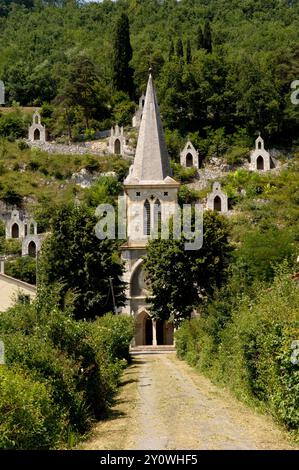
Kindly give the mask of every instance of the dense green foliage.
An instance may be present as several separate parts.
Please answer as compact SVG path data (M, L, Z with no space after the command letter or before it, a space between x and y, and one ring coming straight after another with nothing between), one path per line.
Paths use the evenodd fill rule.
M29 256L21 257L16 259L5 264L5 274L12 277L19 279L30 284L35 285L36 283L36 276L37 264L35 259Z
M113 310L113 301L110 284L112 279L117 306L123 305L124 297L124 284L120 279L123 272L123 268L117 254L117 244L112 240L101 240L97 238L95 231L97 219L93 211L84 206L65 206L58 209L51 220L51 235L43 242L43 248L39 263L40 267L40 281L43 285L50 286L58 282L63 286L61 290L61 302L71 291L74 295L75 314L77 318L93 318Z
M173 321L175 325L179 325L182 319L190 317L193 310L204 298L211 296L215 288L220 286L225 280L225 270L228 264L229 248L227 227L224 218L215 213L209 211L204 214L203 224L204 230L203 245L200 250L186 250L184 237L180 240L164 240L158 239L150 241L147 248L147 256L144 263L146 275L151 285L151 293L154 297L149 299L151 311L154 317Z
M275 145L291 145L297 140L298 110L290 101L290 83L298 78L298 45L299 11L298 3L284 0L261 1L235 0L228 2L221 0L183 0L179 2L175 0L119 0L115 2L107 0L100 3L90 2L14 2L0 1L0 76L6 85L8 103L18 102L22 105L54 104L56 116L64 133L83 132L87 124L93 130L106 128L117 119L123 119L118 110L132 109L131 92L132 85L130 75L133 68L136 99L145 89L149 66L153 67L164 124L171 131L179 130L181 135L197 133L199 139L206 140L222 129L225 136L232 136L241 129L252 139L259 130ZM78 84L88 85L86 92L78 93L75 104L72 98ZM115 88L127 92L120 98ZM85 74L83 64L87 64L91 73ZM55 127L48 126L51 133ZM208 148L202 152L207 156ZM133 52L131 61L131 43ZM67 82L71 90L67 90Z
M102 417L113 398L121 372L128 358L128 349L133 333L133 321L128 317L117 317L109 315L91 323L74 320L71 312L70 303L64 313L58 309L59 300L55 295L55 289L48 294L43 290L34 304L30 306L17 305L0 316L0 338L4 342L6 363L1 369L0 394L0 448L25 449L44 449L67 445L72 446L80 435L86 433L94 420Z
M127 15L123 13L117 20L114 34L113 43L113 83L116 90L126 92L131 96L133 96L134 89L133 80L133 71L130 66L130 62L132 58L132 49L130 41L130 35L129 20Z
M299 430L299 404L298 400L299 366L291 362L292 344L299 336L299 293L298 284L292 279L285 266L276 276L269 290L262 284L255 284L256 297L245 295L229 302L226 294L225 303L220 297L204 311L201 318L185 322L176 336L177 354L214 379L228 386L243 400L255 400L265 404L265 408L290 429Z

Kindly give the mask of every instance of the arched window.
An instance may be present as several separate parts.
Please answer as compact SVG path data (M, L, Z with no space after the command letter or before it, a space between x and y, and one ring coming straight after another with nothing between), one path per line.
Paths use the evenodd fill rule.
M16 223L15 222L12 226L11 232L12 234L12 238L18 239L19 237L19 225Z
M39 123L39 119L38 115L35 115L35 124L38 124Z
M161 233L161 223L162 219L161 206L159 199L157 199L154 204L154 226L155 234L157 234Z
M28 246L28 255L32 257L36 257L36 245L34 241L30 241L29 245Z
M217 195L214 199L214 210L220 212L221 212L222 205L221 204L221 198L218 196Z
M120 155L121 151L120 140L118 139L116 139L114 145L114 152L116 155Z
M261 149L262 148L262 144L260 140L258 143L258 149Z
M39 129L35 129L34 132L34 140L40 140L40 133Z
M263 170L264 168L264 160L262 156L259 156L257 159L257 169L259 170Z
M34 224L32 224L34 223L30 224L30 234L33 235L34 233Z
M151 211L150 204L148 200L146 200L144 204L144 235L150 235L151 227Z
M193 165L193 157L191 153L188 153L186 156L186 166L188 167L192 167Z

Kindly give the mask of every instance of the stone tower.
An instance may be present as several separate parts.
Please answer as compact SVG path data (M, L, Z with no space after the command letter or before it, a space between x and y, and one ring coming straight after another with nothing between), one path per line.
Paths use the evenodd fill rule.
M179 184L173 179L156 95L152 77L150 73L148 81L134 163L131 167L129 174L124 183L124 188L126 200L127 218L127 241L122 247L122 257L125 262L126 270L124 280L127 284L127 302L122 312L131 315L136 319L137 325L135 339L135 345L173 344L173 326L166 322L152 320L149 313L146 298L149 293L147 284L144 278L143 265L143 258L146 254L146 246L150 237L156 233L159 226L166 224L169 218L175 211Z

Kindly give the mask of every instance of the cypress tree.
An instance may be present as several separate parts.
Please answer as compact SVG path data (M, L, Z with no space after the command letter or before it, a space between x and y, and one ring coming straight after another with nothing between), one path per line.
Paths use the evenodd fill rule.
M173 56L175 52L174 45L173 41L171 40L169 51L169 59L170 61Z
M133 80L133 70L129 64L132 58L132 49L130 41L130 29L128 16L124 13L122 13L116 23L113 41L113 83L116 90L127 92L132 98L134 89Z
M212 37L210 23L207 19L204 26L203 37L203 48L207 50L208 54L212 52Z
M184 57L184 53L182 40L179 38L176 45L176 53L179 58L182 57Z
M197 33L197 48L198 50L203 48L204 46L204 41L202 29L200 25L199 25Z
M186 45L186 63L189 64L191 63L192 57L191 46L190 39L188 39Z

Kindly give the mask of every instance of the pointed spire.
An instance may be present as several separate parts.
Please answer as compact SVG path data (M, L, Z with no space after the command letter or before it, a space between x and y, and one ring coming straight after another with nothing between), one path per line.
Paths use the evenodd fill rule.
M148 81L142 118L137 145L133 168L130 178L141 181L163 181L167 176L171 176L171 170L169 156L167 151L163 129L155 90L153 82L152 74L150 73Z

